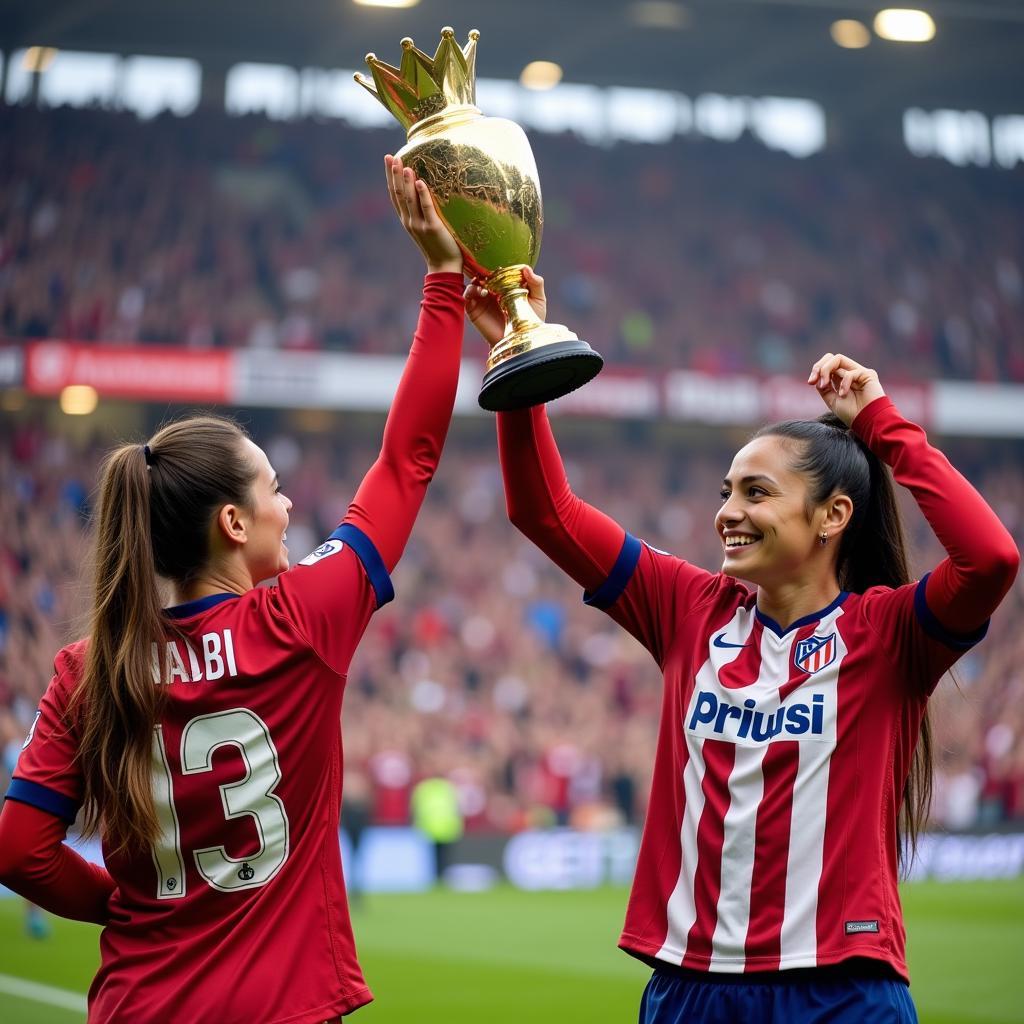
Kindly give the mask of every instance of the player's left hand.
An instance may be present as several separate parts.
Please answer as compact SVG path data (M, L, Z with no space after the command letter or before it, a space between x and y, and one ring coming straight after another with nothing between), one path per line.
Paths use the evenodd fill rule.
M431 195L425 183L417 178L413 170L404 166L400 159L389 154L384 157L389 196L400 221L423 255L427 263L428 273L445 272L463 273L462 251L438 214Z
M815 386L828 408L849 427L858 414L871 402L885 394L880 383L877 372L861 365L842 354L825 353L813 366L807 381L808 385Z

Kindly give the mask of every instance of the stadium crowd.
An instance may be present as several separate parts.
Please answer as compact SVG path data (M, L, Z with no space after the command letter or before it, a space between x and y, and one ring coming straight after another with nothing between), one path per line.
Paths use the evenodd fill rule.
M806 366L824 350L845 351L893 380L914 376L1024 381L1024 194L1020 172L973 171L899 154L831 152L801 161L769 151L752 141L728 144L682 140L669 145L594 147L568 136L533 138L545 195L546 226L541 262L557 316L613 362L653 367L786 372ZM141 122L129 113L0 108L0 334L23 339L39 337L195 346L321 347L357 351L403 353L418 291L415 262L394 257L399 243L381 180L381 155L402 145L401 129L366 132L321 122L282 123L210 113Z
M555 822L590 828L642 821L660 705L658 671L644 650L601 614L584 606L573 586L507 523L492 436L482 423L453 437L395 579L397 601L379 613L351 668L344 714L347 771L368 781L378 823L406 823L412 786L423 777L444 774L456 784L468 829L509 831ZM0 492L0 743L9 772L51 673L53 655L60 645L81 632L82 568L88 561L88 520L102 444L77 442L23 415L2 433L0 475L8 483ZM1015 626L1024 612L1024 582L1019 578L981 646L965 657L934 699L937 777L932 821L948 828L991 826L1024 818L1024 634ZM722 438L673 438L653 446L641 430L631 439L604 435L606 426L564 422L558 432L576 490L654 544L716 569L721 559L711 525L721 478L731 452ZM356 484L376 453L377 434L362 427L331 436L289 434L279 422L258 434L295 505L287 535L293 563L314 547L342 516ZM1017 445L949 443L949 454L981 488L1020 545L1024 544L1024 460ZM907 507L917 572L936 564L942 553L917 512Z

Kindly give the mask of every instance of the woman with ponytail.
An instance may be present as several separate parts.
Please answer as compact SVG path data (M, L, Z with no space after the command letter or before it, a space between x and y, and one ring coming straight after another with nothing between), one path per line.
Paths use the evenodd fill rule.
M383 447L335 532L292 569L285 536L291 505L265 453L232 420L199 416L166 425L144 444L122 445L107 458L102 471L96 527L96 574L89 636L59 652L51 682L16 767L0 820L0 881L56 914L102 925L100 968L89 994L90 1023L319 1024L349 1013L372 999L357 962L342 878L338 834L342 781L340 714L348 664L374 610L394 597L389 575L398 561L439 459L452 412L460 364L463 319L461 254L420 181L399 160L387 157L388 192L400 220L426 259L427 273L416 334L384 431ZM90 865L62 841L81 810L85 834L100 834L106 868ZM174 606L161 606L160 580L174 588Z
M763 428L736 454L725 476L714 526L722 545L723 567L713 574L642 542L572 493L543 407L498 414L498 441L510 520L585 589L584 602L604 610L649 649L664 674L662 716L649 806L620 947L655 969L641 1002L640 1024L765 1024L864 1024L917 1021L909 990L897 881L900 863L927 814L931 769L926 712L929 696L950 665L983 637L990 617L1016 577L1020 558L1010 536L980 495L888 400L875 373L842 355L827 353L806 378L830 410L818 421L788 421ZM910 491L948 557L918 582L910 579L892 477ZM502 315L484 292L470 285L466 312L489 344L502 337ZM542 320L546 312L542 279L524 270L524 283Z

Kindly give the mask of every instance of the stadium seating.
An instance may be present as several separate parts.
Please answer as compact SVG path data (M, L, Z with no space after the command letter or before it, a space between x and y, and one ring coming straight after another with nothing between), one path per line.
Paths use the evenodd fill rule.
M846 351L894 379L952 378L1024 382L1024 202L1016 173L964 169L895 152L845 153L842 148L801 161L749 143L677 142L663 146L593 147L568 136L534 139L545 197L546 228L539 270L548 277L553 311L612 362L650 367L790 372L827 349ZM2 108L0 120L0 335L226 347L313 348L402 353L417 298L418 263L404 252L381 181L382 155L402 143L396 131L362 131L310 121L285 123L204 113L181 119L166 115L147 122L112 112Z

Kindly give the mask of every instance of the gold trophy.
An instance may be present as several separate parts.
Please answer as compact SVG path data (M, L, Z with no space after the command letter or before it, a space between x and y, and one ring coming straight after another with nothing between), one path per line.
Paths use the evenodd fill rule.
M506 317L506 332L489 356L478 403L486 410L509 410L543 403L571 392L593 378L604 363L600 355L564 326L541 322L530 305L520 276L524 265L535 266L539 253L543 223L541 195L536 165L527 137L520 126L505 119L485 117L475 105L475 58L479 31L471 31L465 48L458 47L451 27L444 27L438 49L432 58L405 37L400 65L397 69L368 54L366 58L373 80L358 74L354 77L392 113L407 131L407 143L397 154L429 187L439 213L463 250L467 272L495 296Z

